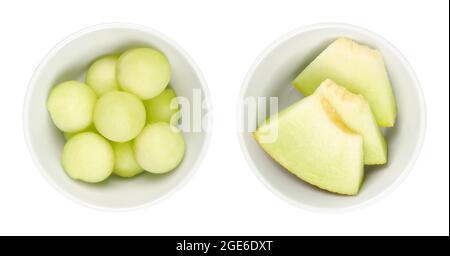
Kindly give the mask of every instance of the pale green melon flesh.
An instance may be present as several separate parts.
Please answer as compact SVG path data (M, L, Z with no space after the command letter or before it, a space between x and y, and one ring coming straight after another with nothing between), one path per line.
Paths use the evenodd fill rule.
M144 101L144 105L146 106L147 118L147 122L150 123L160 122L164 122L175 125L179 119L179 106L174 90L167 88L162 93L155 97L151 99Z
M330 79L354 93L363 95L369 103L379 126L390 127L394 126L396 118L397 110L394 95L381 53L378 51L345 38L340 38L327 47L319 56L302 71L293 82L294 86L306 95L311 95L324 80Z
M127 91L136 95L142 99L150 99L160 94L167 86L170 80L171 72L171 68L168 60L163 53L151 48L137 48L128 50L120 56L117 65L117 78L121 88L125 91Z
M79 180L90 183L97 183L103 181L109 177L113 171L114 159L114 155L113 150L108 141L96 133L87 132L78 134L68 140L64 147L62 155L62 160L63 166L67 174L72 178L76 180Z
M166 173L175 169L179 165L183 158L185 149L185 145L183 137L180 131L176 130L175 127L162 122L147 125L135 140L134 143L134 150L136 159L140 166L149 172L159 174Z
M112 91L118 90L119 87L116 78L116 66L118 58L117 56L107 56L101 58L97 60L91 65L86 73L86 83L95 91L98 96L101 96L106 93Z
M90 126L86 128L81 131L77 132L65 132L64 135L65 139L67 140L80 133L89 132L98 133L98 131L96 130L94 125L92 123Z
M77 81L68 81L59 84L53 88L48 97L47 106L48 110L55 125L63 132L75 132L80 131L88 127L92 122L92 114L97 98L95 93L89 86Z
M258 128L254 135L259 144L272 158L296 176L309 183L325 190L344 195L357 195L364 177L363 162L363 142L361 136L353 133L347 129L326 100L318 95L312 95L292 105L273 116ZM273 137L269 134L276 134L279 136Z
M331 104L347 127L351 129L354 132L359 134L363 137L364 145L364 163L368 165L383 164L387 162L387 144L383 135L373 115L369 105L363 96L354 94L350 92L343 87L335 83L331 80L325 80L316 91L316 93L321 95Z
M94 114L94 121L95 127L101 135L112 141L119 142L125 142L134 139L141 131L145 125L146 119L146 115L145 106L139 98L127 92L114 91L106 94L99 99L95 107Z
M113 147L115 156L114 173L120 177L129 178L136 176L144 171L142 167L140 167L135 158L133 148L132 142L123 142L125 143L112 142Z

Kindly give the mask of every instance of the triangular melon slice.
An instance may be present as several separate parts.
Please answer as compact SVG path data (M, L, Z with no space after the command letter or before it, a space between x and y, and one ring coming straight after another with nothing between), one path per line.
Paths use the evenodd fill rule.
M369 102L378 124L385 127L392 127L395 123L397 110L394 95L381 53L378 51L345 38L340 38L327 47L319 56L302 71L293 82L294 86L306 95L312 94L325 79L331 79L340 85L345 87L352 92L363 95Z
M316 91L315 93L322 95L332 106L348 128L359 134L363 137L364 145L364 163L368 165L383 164L387 162L387 145L384 137L373 115L369 105L363 96L353 94L341 86L328 79L324 81Z
M292 105L273 116L260 126L254 134L255 138L265 151L276 161L292 173L307 182L318 187L331 192L347 195L357 195L364 177L363 160L363 141L361 136L350 131L342 122L326 99L319 95L314 94Z

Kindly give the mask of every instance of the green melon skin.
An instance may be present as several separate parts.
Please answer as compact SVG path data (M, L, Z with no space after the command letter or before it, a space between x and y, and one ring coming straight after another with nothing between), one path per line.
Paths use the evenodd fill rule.
M178 131L175 127L163 122L148 124L134 141L134 149L136 160L141 167L148 172L156 174L163 174L174 170L181 162L184 156L185 148L184 139L180 131Z
M117 79L122 90L132 93L144 100L153 98L161 93L166 88L169 83L171 75L171 69L169 61L164 54L157 50L152 48L134 48L126 51L120 56L117 65Z
M112 174L114 163L114 153L112 148L108 141L96 133L88 132L84 132L76 135L68 140L64 147L62 155L62 161L64 169L71 178L89 183L98 183L104 181Z
M118 90L119 86L116 77L116 68L117 64L118 56L106 56L98 59L90 66L86 73L86 77L85 81L87 85L88 85L95 91L98 96L101 96L108 92L114 91Z
M254 134L255 139L268 154L277 162L289 171L306 182L325 190L344 195L354 195L358 193L364 177L364 164L363 141L361 136L352 132L343 124L327 100L319 95L311 95L274 115L259 127Z
M367 165L374 165L385 164L387 161L387 143L372 113L370 106L363 96L354 94L350 92L343 87L335 83L331 80L325 80L314 93L321 95L330 103L347 127L354 132L359 134L363 137L364 145L364 163Z
M93 116L92 117L93 110L97 100L96 94L94 92L90 87L83 83L76 81L66 81L55 86L50 93L47 102L47 108L53 121L57 128L64 132L77 132L86 128L91 125Z
M395 99L383 58L380 52L346 38L339 38L329 46L298 75L292 83L299 90L305 95L312 95L322 82L327 79L330 79L354 93L363 95L370 105L379 126L388 127L394 126L396 120L397 110Z
M146 122L146 113L144 104L139 98L132 94L126 92L116 91L115 91L104 94L98 101L95 107L94 114L94 121L95 127L101 135L110 140L116 142L125 142L134 139L141 131L144 127Z
M162 93L155 97L151 99L144 101L144 104L146 108L147 116L147 123L165 122L174 125L176 125L180 117L179 112L179 105L177 100L176 95L173 89L167 88Z
M112 144L115 156L114 170L114 174L124 178L130 178L135 176L145 171L139 165L136 160L134 155L133 144L132 142L123 142L125 143L112 142Z

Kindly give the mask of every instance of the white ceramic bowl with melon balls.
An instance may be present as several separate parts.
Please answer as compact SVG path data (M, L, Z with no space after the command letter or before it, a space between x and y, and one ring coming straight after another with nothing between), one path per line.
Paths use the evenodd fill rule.
M57 45L46 55L35 72L30 82L24 105L24 132L33 159L42 173L55 188L71 199L84 205L99 209L114 210L127 210L149 205L171 194L191 177L201 162L207 148L210 136L208 131L210 106L208 89L200 71L188 54L177 44L165 36L151 29L138 25L118 23L112 23L89 27L73 34ZM124 178L112 175L103 182L93 184L87 183L70 178L63 168L62 159L63 148L66 142L64 135L54 124L47 109L47 101L50 92L54 86L64 81L71 80L85 81L85 74L92 63L102 57L107 56L115 56L129 49L147 47L155 49L163 53L170 63L171 71L169 88L173 89L177 96L185 98L188 102L192 102L194 89L201 93L204 108L202 112L204 129L192 131L183 131L185 150L181 163L172 171L161 174L143 173L132 178ZM181 113L189 113L192 118L193 106L187 106ZM96 89L102 93L111 85L106 84ZM111 78L106 77L105 83L109 82ZM69 133L65 135L70 137L74 135ZM97 177L88 177L95 181ZM116 143L110 143L116 148Z
M282 37L269 46L257 59L250 70L241 89L238 108L238 135L241 147L251 168L268 188L283 199L304 209L332 212L352 210L373 202L388 194L404 180L411 169L420 152L425 134L426 120L426 112L424 98L416 75L410 65L398 50L383 38L365 29L347 24L328 23L308 26L294 31ZM291 124L298 125L302 120L315 122L321 118L319 113L311 115L306 103L295 111L283 114L286 119L289 114L291 119L285 127L280 123L279 130L286 129L280 137L284 142L275 147L262 147L258 133L252 132L258 127L263 125L266 118L306 98L295 86L297 76L303 71L332 43L339 38L348 38L359 44L378 50L384 60L385 66L395 99L397 113L394 127L380 128L388 144L387 163L383 164L364 166L364 180L358 191L350 191L351 195L342 195L323 190L304 181L297 172L295 176L283 166L295 169L299 160L323 159L338 162L325 156L313 156L306 150L302 149L305 155L297 155L298 159L295 159L295 152L284 152L278 148L299 148L298 145L289 145L290 140L310 143L313 138L294 139ZM350 145L352 138L336 143L335 136L344 136L339 132L334 134L330 132L317 139L317 143L323 143L323 152L333 155L336 150L327 146ZM342 155L351 159L346 168L358 169L364 162L361 152L362 146L355 142L357 147L350 147L354 156ZM380 126L391 123L394 109L385 109L377 114L381 122ZM321 72L319 68L328 66L319 64L318 69L303 76L300 87L317 78L310 75L314 72ZM323 128L309 123L305 126L300 124L299 127L310 127L305 132L316 134L313 130ZM267 105L256 105L253 111L248 109L252 101L257 102L258 98ZM389 93L383 92L381 97L374 95L375 100L389 100ZM270 96L278 100L278 110L270 106ZM304 179L314 180L314 176L303 175ZM337 66L338 72L344 70L345 66ZM357 74L366 75L365 71L358 70ZM325 164L321 163L316 166L330 168ZM356 175L355 182L362 178ZM339 63L338 57L332 62ZM305 119L295 121L295 118ZM377 122L374 117L372 121Z

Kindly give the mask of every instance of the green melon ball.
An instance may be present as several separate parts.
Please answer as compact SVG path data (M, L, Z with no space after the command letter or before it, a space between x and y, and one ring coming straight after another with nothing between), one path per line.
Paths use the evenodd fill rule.
M112 147L106 139L95 133L89 132L78 134L68 140L64 147L62 155L62 160L63 166L68 175L75 180L79 180L90 183L98 183L104 181L112 174L114 163L114 153Z
M141 131L145 125L146 121L146 113L144 104L139 98L127 92L113 91L102 96L98 101L95 107L94 114L94 124L99 133L109 140L117 142L125 142L134 139Z
M161 94L151 99L144 101L144 104L146 108L147 116L147 123L165 122L171 124L176 124L178 121L180 116L179 113L179 105L177 100L176 95L173 89L168 88L164 90Z
M97 98L95 92L90 87L83 83L76 81L68 81L59 84L53 88L49 95L47 103L47 108L54 123L62 132L75 132L80 131L88 127L92 122L94 108Z
M143 99L150 99L160 94L167 86L170 80L171 72L171 68L168 60L164 54L152 48L134 48L126 51L119 57L117 65L117 78L120 86L123 90L134 94Z
M144 171L142 167L140 167L135 158L133 148L132 142L126 142L122 143L114 142L112 144L114 151L115 157L114 170L113 172L117 175L121 177L128 178L136 176Z
M86 73L86 84L90 86L94 90L99 97L106 93L112 91L116 91L119 87L116 78L116 66L118 58L117 56L105 56L97 60L91 65Z
M94 125L92 123L90 126L85 129L81 130L83 131L75 132L65 132L64 135L65 139L67 140L80 133L86 132L90 132L97 133L99 132L96 130Z
M183 137L180 131L175 127L163 122L156 123L147 125L135 140L134 147L135 156L138 163L143 169L151 173L160 174L169 172L175 169L183 159L185 150L185 145Z

